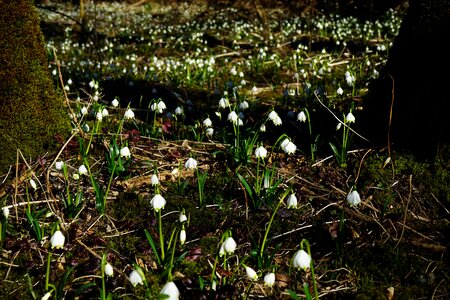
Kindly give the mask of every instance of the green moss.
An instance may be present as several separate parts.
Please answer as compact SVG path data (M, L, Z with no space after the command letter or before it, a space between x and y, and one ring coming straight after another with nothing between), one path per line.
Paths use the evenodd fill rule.
M42 35L39 25L39 19L31 0L20 0L18 1L0 1L0 8L0 60L0 112L2 117L0 121L0 139L3 145L3 151L0 160L0 171L6 169L8 165L15 163L17 149L21 150L25 157L36 157L52 149L55 143L55 136L59 134L66 135L69 131L69 120L65 111L62 97L56 93L47 66L48 64Z

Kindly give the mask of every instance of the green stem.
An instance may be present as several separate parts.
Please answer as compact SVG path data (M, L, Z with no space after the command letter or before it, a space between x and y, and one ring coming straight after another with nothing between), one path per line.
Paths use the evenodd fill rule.
M201 207L203 203L203 185L201 181L203 181L203 178L201 178L199 173L198 168L196 169L197 181L199 193L199 206Z
M47 261L46 274L45 287L45 291L48 291L49 281L50 266L52 253L52 251L50 248L48 255Z
M104 253L102 257L101 264L101 271L102 285L101 296L101 300L105 300L106 298L106 293L105 276L105 270L106 258L106 254Z
M174 231L175 236L175 240L172 247L172 251L170 263L168 273L168 281L173 281L172 271L174 258L176 246L176 240L177 232L179 231Z
M98 129L100 122L101 121L97 121L96 124L96 125L93 132L92 133L89 141L88 146L86 150L85 154L86 156L89 152L91 143L92 143L93 137L98 130Z
M311 260L310 267L311 271L311 275L313 283L314 295L315 299L318 300L318 295L316 281L314 269L314 264L312 259ZM304 239L301 241L301 245L303 249L303 244L307 245L306 246L308 255L312 258L311 252L310 247L308 240Z
M309 111L305 108L304 110L305 110L307 117L308 122L308 126L310 138L310 146L311 158L313 162L314 160L314 146L312 136L312 126L311 124Z
M114 175L114 173L116 168L116 164L114 161L114 164L110 177L107 188L106 192L104 196L103 205L105 212L106 210L106 201L110 188Z
M158 213L159 225L159 237L160 241L161 255L161 259L164 260L165 256L164 246L164 242L162 230L162 224L161 211L160 209Z

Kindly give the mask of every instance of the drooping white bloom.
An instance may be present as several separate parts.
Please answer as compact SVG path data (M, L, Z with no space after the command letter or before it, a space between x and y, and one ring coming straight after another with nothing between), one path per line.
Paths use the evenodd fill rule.
M257 158L261 158L264 159L267 155L267 150L262 146L258 147L255 151L255 155Z
M235 67L231 67L233 68L230 70L231 75L236 76L237 75L237 71Z
M183 108L178 106L175 110L175 114L178 115L182 115L183 113Z
M55 166L56 170L60 170L59 171L63 169L64 163L63 161L57 161L56 163L55 161Z
M8 219L10 211L8 207L6 207L6 206L2 208L3 216L4 214L5 219Z
M164 286L160 292L160 294L163 294L169 296L166 298L163 299L172 300L178 300L180 295L180 293L177 287L174 282L167 282Z
M88 107L83 106L80 111L82 115L86 115L88 111L87 108Z
M204 120L203 121L203 126L207 127L211 127L212 126L212 122L210 118L209 117Z
M291 194L288 198L286 202L287 208L294 208L294 209L298 208L298 204L297 197L296 198L295 194Z
M336 131L339 131L342 125L343 124L339 122L336 126Z
M125 113L124 116L125 119L134 119L135 117L135 115L133 111L129 108L128 108Z
M112 277L114 273L114 271L112 265L110 263L106 263L104 269L106 277L107 276Z
M219 256L222 257L225 253L225 251L223 243L222 243L219 250Z
M341 96L342 94L343 96L343 89L340 87L339 87L336 92L337 94Z
M227 119L232 122L236 124L239 118L235 111L231 111L228 115L228 118Z
M249 106L248 102L244 100L244 101L241 102L239 106L240 111L241 110L245 110L249 108Z
M359 193L355 190L354 190L347 195L347 200L351 207L352 206L357 206L360 202L361 204L361 199Z
M105 108L103 108L102 112L101 112L103 117L107 117L109 114L108 110Z
M35 190L37 189L37 186L34 180L33 179L29 179L31 180L29 181L32 188Z
M162 100L158 102L157 107L157 111L158 113L162 113L166 108L166 105L165 104Z
M50 299L50 298L52 294L52 291L54 290L52 290L50 291L45 294L44 295L41 299L42 300L46 300Z
M288 139L286 139L288 138L284 139L281 145L282 150L286 153L289 154L295 153L297 146Z
M139 284L139 285L143 285L143 280L141 276L137 270L134 270L130 273L129 278L129 279L134 288L135 287Z
M269 287L272 287L275 283L275 274L273 273L267 273L264 277L264 284Z
M211 137L212 137L214 133L214 129L210 127L206 129L206 136Z
M245 266L245 268L247 275L250 279L254 281L258 279L258 276L255 270L254 271L251 267Z
M350 73L348 70L345 74L345 78L347 85L352 86L353 86L353 85L355 81L355 76L351 74Z
M73 179L75 180L79 180L79 178L80 178L78 173L74 173L73 175Z
M268 115L268 119L272 121L274 121L278 116L277 112L273 110L274 111L271 111Z
M81 165L78 170L79 175L87 175L88 173L88 171L85 165Z
M282 120L281 119L279 116L276 116L274 120L272 120L274 125L277 126L281 125L282 124Z
M166 200L159 194L157 194L152 198L150 203L153 208L156 212L159 212L162 208L163 210L166 204Z
M356 120L355 116L350 112L349 112L346 117L346 121L349 123L354 123Z
M187 215L186 217L185 213L181 212L183 213L180 213L179 220L180 223L186 222L187 220Z
M234 253L234 252L236 249L237 245L235 241L232 237L228 237L223 243L223 248L225 252L229 254Z
M189 170L192 169L196 169L197 167L197 162L194 158L190 157L185 163L185 168Z
M310 267L311 262L311 258L309 254L303 250L298 250L294 255L293 260L293 264L294 268L296 268L306 270Z
M116 98L114 99L113 100L111 103L113 107L118 107L119 106L119 102Z
M265 124L262 124L260 127L260 131L262 132L266 132L266 128Z
M123 147L120 151L121 158L122 157L129 158L131 157L131 153L128 147L127 146Z
M182 246L185 243L186 239L186 233L185 229L182 229L180 232L180 237L179 235L180 243Z
M219 107L221 108L225 108L229 106L230 105L228 99L224 98L221 98L219 101Z
M60 230L56 230L58 231L55 231L50 240L51 244L51 248L61 249L64 247L65 237L61 231Z
M157 185L159 184L159 180L157 175L155 174L154 173L151 177L150 181L151 185Z
M301 122L306 122L307 118L306 119L306 115L303 110L302 112L301 110L297 116L297 120Z
M103 115L101 111L100 111L96 113L96 117L97 121L101 122L103 118Z

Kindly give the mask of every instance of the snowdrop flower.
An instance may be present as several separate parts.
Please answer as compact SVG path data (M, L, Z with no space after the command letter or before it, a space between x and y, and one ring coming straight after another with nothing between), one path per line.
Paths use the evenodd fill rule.
M105 268L104 266L105 275L111 277L113 276L114 272L112 265L110 263L106 263Z
M355 190L354 190L347 195L347 200L351 207L352 206L357 206L360 202L361 204L361 199L359 193Z
M206 129L206 136L211 137L212 137L214 133L214 129L210 127Z
M58 231L55 231L50 240L51 244L51 248L61 249L64 247L65 237L61 231L57 230Z
M162 208L163 210L166 204L166 200L159 194L157 194L152 198L150 203L153 208L156 212L159 212Z
M342 125L343 124L339 122L336 126L336 131L339 131Z
M103 118L103 115L101 111L100 111L96 113L96 117L97 121L101 122Z
M274 111L271 111L268 115L269 120L274 121L278 116L277 112L273 110Z
M340 87L339 87L336 92L337 94L341 96L342 94L343 96L343 89Z
M297 116L297 120L301 122L306 122L307 118L306 119L306 115L303 110L302 112L301 110Z
M298 208L298 202L296 197L295 194L291 194L288 198L286 202L287 208L294 208L294 209Z
M186 162L185 164L185 168L189 170L192 169L197 169L197 162L194 158L190 157Z
M179 235L180 243L182 246L185 243L186 239L186 233L185 229L182 229L180 232L180 237Z
M134 119L135 117L135 115L133 111L129 108L128 108L125 113L124 116L125 119Z
M7 208L6 206L2 208L3 216L4 214L5 219L8 219L9 215L10 212L8 206Z
M107 117L109 114L108 110L105 108L103 108L102 112L101 112L103 117Z
M241 110L245 110L249 108L249 106L248 102L244 100L244 101L240 103L239 108Z
M79 180L79 174L78 173L74 173L73 175L73 179L75 180Z
M180 295L180 293L177 287L174 282L169 282L168 283L167 282L159 293L167 296L169 297L165 298L163 299L172 300L178 300Z
M154 173L151 177L150 181L151 185L157 185L159 184L159 180L157 175L155 174Z
M260 127L260 131L262 132L266 132L266 128L265 124L262 124Z
M264 276L264 284L269 287L272 287L275 283L275 274L273 273L269 273Z
M115 98L111 103L113 107L118 107L119 105L119 101Z
M257 158L261 158L264 159L267 155L267 150L262 146L258 147L255 151L255 155Z
M290 142L289 142L284 149L284 150L287 154L291 154L295 153L295 152L297 148L297 147L294 143Z
M181 223L186 222L187 220L187 216L182 212L181 214L180 212L179 221Z
M57 161L56 163L55 161L55 166L56 170L60 170L59 171L63 169L64 163L63 161Z
M252 94L256 94L258 90L256 86L253 86L252 90Z
M134 288L135 287L139 284L139 285L143 285L143 280L141 276L137 270L134 270L130 273L129 278L129 279Z
M31 178L29 182L31 186L35 191L37 188L37 186L34 180L32 179Z
M236 71L235 67L231 67L233 68L230 70L230 73L234 76L238 75L237 74L237 71Z
M182 115L183 113L183 108L178 106L175 110L175 114L178 115Z
M131 153L128 147L127 146L123 147L120 151L121 158L122 157L129 158L131 157Z
M274 125L277 126L281 125L282 123L282 122L281 118L277 115L274 120L272 120Z
M239 118L235 111L231 111L228 115L228 120L236 124Z
M347 85L352 86L353 86L353 85L355 81L355 79L354 75L351 75L348 70L345 74L345 78Z
M245 266L245 268L247 275L250 279L254 281L258 279L258 275L257 274L251 267Z
M158 113L162 113L166 108L166 106L164 102L163 101L159 101L157 105L157 111Z
M86 115L88 111L87 108L88 107L83 106L80 111L82 115Z
M87 175L88 171L86 167L84 166L86 165L81 165L78 170L79 175Z
M349 112L346 117L346 121L349 123L354 123L355 121L356 120L354 115L350 112Z
M204 120L203 121L203 125L206 127L210 127L212 126L212 122L210 118L209 117Z
M42 300L46 300L50 299L50 298L52 294L52 291L54 290L52 290L48 292L40 299Z
M293 260L293 264L294 268L296 268L306 270L310 267L311 262L311 258L309 254L303 250L298 250L294 255Z
M221 98L219 101L219 107L221 108L225 108L229 106L230 105L228 99L224 98Z
M226 253L231 254L236 250L237 245L235 241L232 237L228 237L223 243L223 248Z

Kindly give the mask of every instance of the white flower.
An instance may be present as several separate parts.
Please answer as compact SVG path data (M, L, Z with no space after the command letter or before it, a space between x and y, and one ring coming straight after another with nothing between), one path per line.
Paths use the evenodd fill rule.
M166 106L164 102L163 101L159 101L157 105L157 111L158 113L162 113L166 108Z
M183 108L181 107L177 107L175 110L175 114L178 115L182 115L183 113Z
M355 80L355 76L350 74L348 70L345 74L345 78L347 85L352 86L354 84Z
M64 165L64 162L62 161L57 161L56 163L55 161L55 166L56 170L62 170Z
M86 167L84 166L86 165L81 165L78 170L79 175L87 175L88 171Z
M86 115L88 111L87 112L87 107L83 106L80 111L82 115Z
M361 204L361 199L359 193L355 190L354 190L347 195L347 200L351 207L352 206L357 206L360 202Z
M103 108L102 112L101 112L103 117L107 117L109 114L108 110L105 108Z
M349 112L346 117L346 121L349 123L354 123L355 121L356 120L354 115L350 112Z
M239 118L235 111L231 111L228 115L228 118L227 119L232 122L236 124Z
M111 103L113 107L118 107L119 105L119 101L116 99L114 99Z
M302 269L305 270L309 268L311 263L311 258L309 254L303 250L298 250L294 255L293 260L293 264L294 268Z
M271 287L275 284L275 274L273 273L269 273L264 276L264 282L266 286Z
M343 124L339 122L336 126L336 131L339 131L342 125Z
M295 153L297 146L293 143L287 139L286 139L282 142L281 147L285 153L290 154Z
M123 147L120 151L121 158L122 157L129 158L131 157L131 153L128 147L127 146Z
M223 243L223 248L225 252L229 254L234 253L234 252L236 249L237 245L235 241L232 237L228 237Z
M179 235L180 243L182 246L185 243L186 239L186 233L185 229L182 229L180 232L180 237Z
M206 136L211 137L212 137L212 136L214 133L214 129L210 127L206 129Z
M268 115L269 120L274 121L278 116L277 112L273 110L274 111L271 111Z
M261 158L264 159L267 155L267 150L262 146L258 147L255 151L255 155L257 158Z
M37 189L37 186L34 180L33 179L29 179L31 180L29 181L32 188L35 190Z
M166 203L166 200L159 194L157 194L152 198L150 203L153 208L156 212L158 212L165 207Z
M197 167L197 162L194 158L190 157L185 163L185 168L189 170L192 169L196 169Z
M256 94L258 92L258 88L255 86L254 85L251 91L252 91L252 94Z
M110 263L106 263L105 268L104 266L105 275L111 277L113 276L114 272L112 265Z
M287 208L294 208L294 209L298 208L298 202L296 197L295 194L291 194L288 198L286 202Z
M221 98L219 101L219 107L221 108L225 108L229 106L230 105L228 99L224 98Z
M78 173L74 173L73 175L73 179L75 180L79 180L79 174Z
M222 243L219 250L219 256L221 257L225 254L225 250L223 244L224 243Z
M203 121L203 125L206 127L210 127L212 126L212 122L210 118L209 117L204 120Z
M273 120L272 120L274 125L277 126L281 125L282 123L282 121L280 117L279 116L275 116L277 117Z
M240 103L239 108L241 110L245 110L249 108L249 106L248 102L244 100L244 101Z
M42 300L46 300L50 299L50 298L52 294L52 291L54 290L52 290L48 292L40 299Z
M187 221L187 217L184 213L180 213L179 220L180 223L184 223L183 222Z
M103 118L103 115L101 111L100 111L96 113L96 117L97 121L101 122Z
M2 208L2 211L5 218L6 220L9 216L9 212L10 214L9 208L5 206L5 207Z
M127 109L124 115L124 118L127 119L134 119L135 115L133 111L131 109Z
M159 180L157 175L155 174L154 173L151 177L150 181L151 185L157 185L159 184Z
M234 76L238 75L237 74L237 71L236 71L235 67L231 67L233 68L230 70L230 73Z
M50 240L51 244L51 248L61 249L64 247L65 237L61 231L57 230L58 231L55 231Z
M256 272L251 267L245 266L245 268L247 275L250 279L255 281L256 280L258 279L258 276Z
M177 287L174 282L167 282L164 286L160 292L160 294L163 294L169 296L166 298L163 299L172 300L178 300L180 295L180 293Z
M267 131L266 130L266 128L265 124L262 124L260 127L260 131L263 132Z
M134 270L130 273L129 278L129 279L134 288L135 287L139 284L139 285L143 285L143 280L141 276L137 270Z
M306 115L303 110L302 112L301 110L297 116L297 120L301 122L306 122L307 118L306 119Z
M343 89L340 87L339 87L336 92L337 94L341 96L342 94L343 96Z

